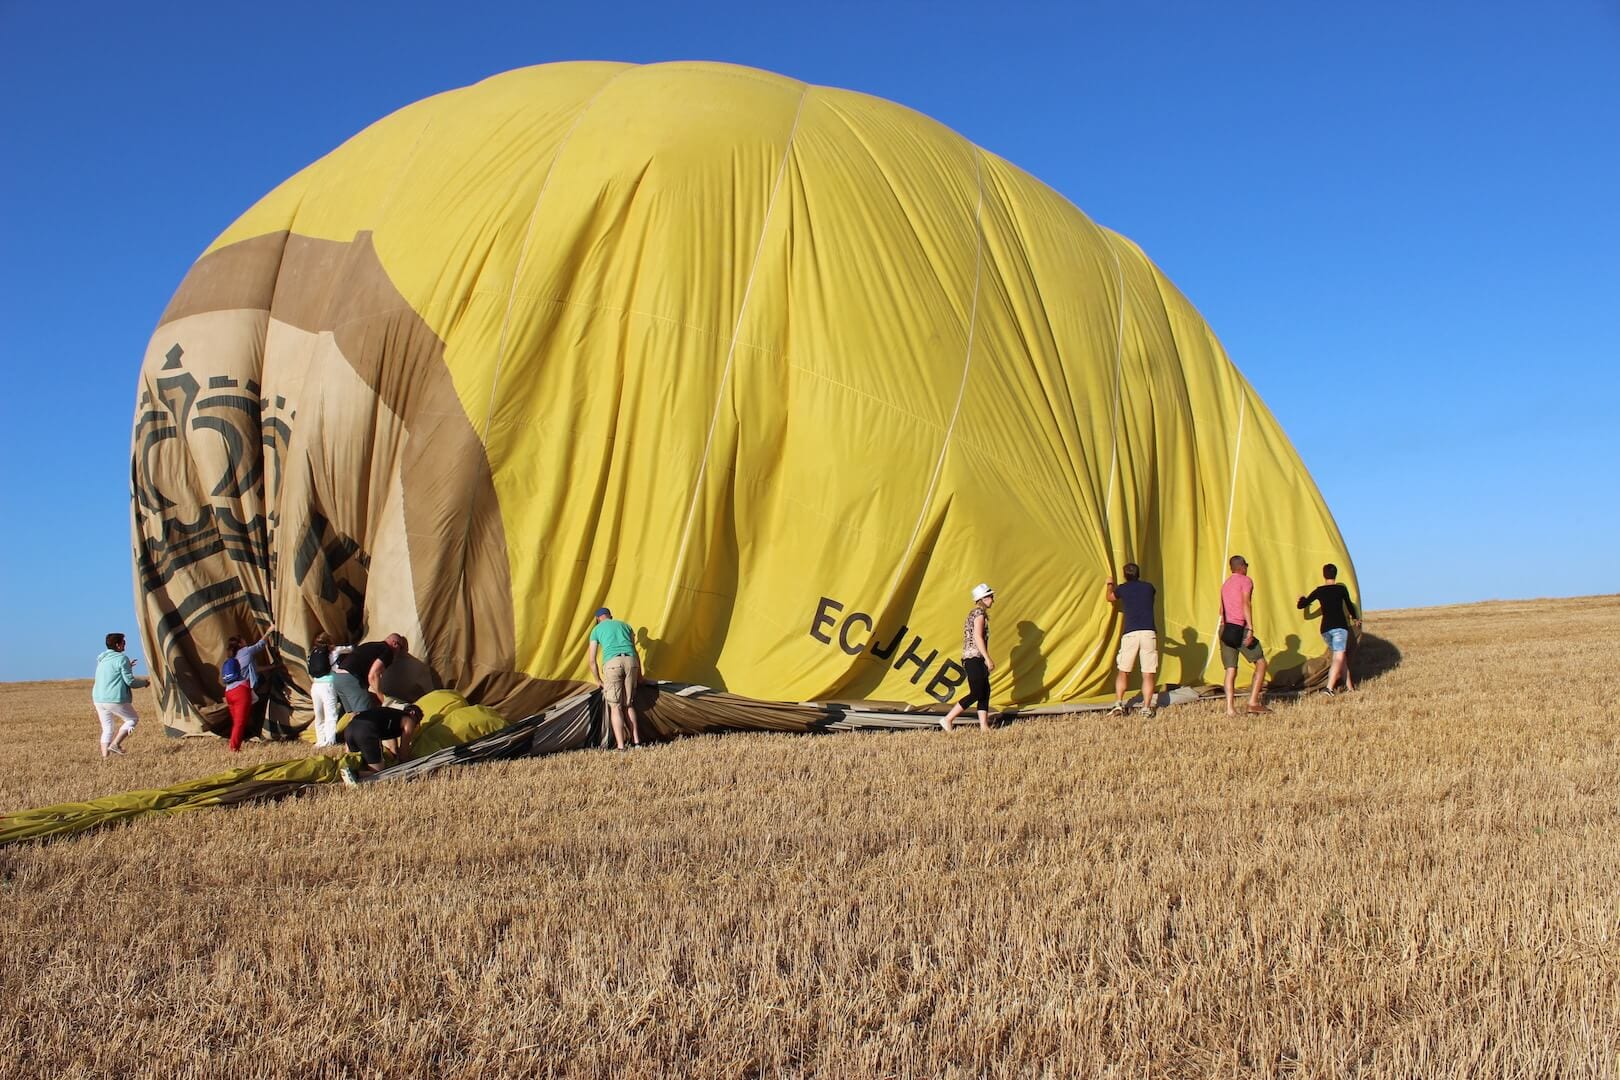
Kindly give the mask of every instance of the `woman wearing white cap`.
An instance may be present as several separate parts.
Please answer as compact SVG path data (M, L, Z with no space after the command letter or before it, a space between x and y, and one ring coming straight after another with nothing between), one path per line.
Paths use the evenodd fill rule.
M945 732L952 732L955 720L971 705L976 705L981 730L989 731L989 704L990 700L989 675L995 665L988 655L988 642L990 635L988 616L995 599L994 591L986 582L973 587L972 594L974 604L965 621L962 661L969 687L969 694L955 704L941 721L941 726Z

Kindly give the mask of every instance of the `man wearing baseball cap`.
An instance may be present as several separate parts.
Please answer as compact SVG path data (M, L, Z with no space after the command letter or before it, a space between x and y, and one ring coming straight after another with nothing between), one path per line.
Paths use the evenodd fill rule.
M607 706L617 750L625 750L625 716L627 712L632 745L640 747L641 743L633 694L641 680L641 666L632 629L626 622L613 618L610 609L603 607L594 612L595 625L589 635L588 662L595 678L602 690L604 702Z

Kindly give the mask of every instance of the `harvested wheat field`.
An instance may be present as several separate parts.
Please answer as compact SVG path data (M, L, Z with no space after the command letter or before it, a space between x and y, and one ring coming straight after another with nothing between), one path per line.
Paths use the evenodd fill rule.
M1620 685L1610 659L1620 632L1620 599L1603 597L1372 613L1363 687L1348 697L1282 702L1270 717L1229 719L1216 703L1169 708L1154 723L1083 716L1025 721L995 732L705 737L624 756L589 751L447 771L417 783L328 790L275 804L150 819L77 837L0 849L6 917L0 931L0 1069L10 1075L813 1075L836 1076L1122 1075L1603 1076L1620 1072ZM150 701L126 760L99 760L86 682L0 686L0 808L16 809L194 778L231 765L221 741L162 739ZM262 761L313 750L256 744L244 756Z

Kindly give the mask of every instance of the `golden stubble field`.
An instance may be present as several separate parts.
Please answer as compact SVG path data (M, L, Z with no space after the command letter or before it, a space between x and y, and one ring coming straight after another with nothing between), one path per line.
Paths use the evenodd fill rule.
M1214 702L1167 709L1156 722L1079 717L1033 720L993 733L703 737L626 756L592 751L454 770L414 784L327 790L278 804L153 819L61 841L0 848L0 1072L33 1076L539 1075L1102 1076L1608 1076L1620 1072L1620 693L1612 657L1620 637L1620 598L1606 597L1373 613L1367 628L1399 649L1401 662L1347 698L1281 703L1271 717L1227 719ZM164 740L149 699L127 760L101 763L86 683L0 685L0 810L200 777L233 763L219 741ZM266 760L312 750L256 744L243 758Z

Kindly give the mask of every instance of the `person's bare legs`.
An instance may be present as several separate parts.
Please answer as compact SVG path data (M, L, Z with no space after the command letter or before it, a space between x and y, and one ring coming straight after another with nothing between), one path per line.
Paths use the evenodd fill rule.
M627 705L625 708L628 718L630 732L633 745L640 746L642 742L639 732L637 709L632 705Z
M1327 689L1331 692L1340 679L1341 672L1345 669L1345 652L1332 652L1330 664L1330 670L1327 682ZM1347 684L1346 689L1350 689Z
M981 730L987 732L991 730L989 722L989 714L987 710L983 709L978 709L977 714Z
M1255 662L1253 680L1249 702L1249 708L1254 709L1259 707L1264 690L1264 678L1267 667L1267 662L1263 656L1261 659Z
M955 720L961 715L964 710L964 706L958 702L952 706L943 719L939 722L942 729L949 734L953 729Z
M1115 684L1116 696L1116 707L1123 707L1127 692L1130 672L1126 670L1117 670Z
M1236 715L1234 702L1235 692L1236 668L1227 667L1225 671L1224 686L1227 715Z
M1143 707L1148 714L1156 712L1156 672L1143 672L1142 679Z
M107 753L122 754L122 745L135 728L126 722L118 730L107 747Z
M616 749L621 750L625 749L625 726L623 713L624 707L618 703L608 705L612 731L615 739Z

